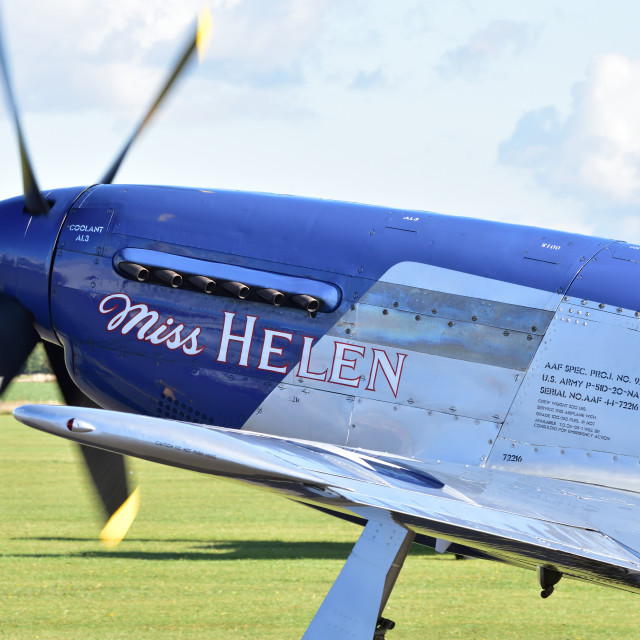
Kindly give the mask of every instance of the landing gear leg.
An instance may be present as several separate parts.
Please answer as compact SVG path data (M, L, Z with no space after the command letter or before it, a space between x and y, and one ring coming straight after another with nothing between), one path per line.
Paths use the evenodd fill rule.
M386 632L396 626L394 622L381 616L414 538L414 533L389 519L369 520L340 573L303 636L303 640L347 639L352 640L380 640L385 638Z

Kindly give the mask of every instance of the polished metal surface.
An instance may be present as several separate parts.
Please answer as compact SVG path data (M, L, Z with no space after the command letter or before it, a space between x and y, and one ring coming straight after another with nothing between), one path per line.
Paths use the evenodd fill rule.
M552 316L552 312L513 303L527 299L540 302L539 295L525 288L465 274L408 263L394 267L342 316L338 323L313 346L307 367L294 366L274 393L270 394L244 425L248 430L317 440L411 456L420 459L447 459L451 461L479 465L487 460L499 428L505 419ZM469 286L469 277L486 298L457 294ZM375 353L384 353L388 370L375 366ZM407 277L414 285L391 284L384 280ZM419 273L423 275L422 287L416 286Z
M360 300L364 304L379 307L389 307L400 310L457 321L476 322L481 325L540 335L544 334L553 316L553 312L525 306L504 303L478 297L473 289L474 296L469 296L468 291L463 295L429 289L432 283L427 281L423 287L411 287L398 284L392 284L382 281L375 284Z
M520 384L517 372L463 361L412 353L406 361L397 399L382 375L374 391L367 391L364 382L356 390L329 383L300 378L293 371L270 395L244 425L247 430L378 450L419 458L440 458L479 465L490 451L492 442ZM334 347L328 341L319 343L315 361L321 369L333 355ZM370 360L363 359L362 367L356 371L366 378L371 368ZM327 349L327 358L318 358Z
M561 294L515 284L496 279L489 278L417 262L402 262L394 266L385 273L380 280L384 282L403 286L444 292L450 294L465 296L472 292L476 298L509 304L551 311L555 310L562 298Z
M313 348L313 366L316 371L331 370L337 342L366 347L363 357L354 357L356 363L352 376L360 376L361 382L357 388L333 384L327 381L300 377L297 366L285 378L284 383L313 390L319 390L348 397L358 397L459 415L484 420L503 420L523 377L519 371L450 358L405 351L408 355L404 361L397 394L381 372L375 372L373 389L369 388L372 365L372 352L373 348L384 349L383 345L342 340L327 337L320 340ZM265 408L271 403L280 402L269 396L261 406ZM395 367L396 361L394 351L389 351L389 357Z
M269 396L269 402L264 402L254 413L245 424L244 428L250 431L297 438L314 439L314 433L321 433L323 442L343 445L347 444L353 406L353 397L345 394L327 392L322 390L283 383L278 385Z
M560 306L528 371L487 461L489 467L580 481L640 491L640 438L637 433L640 416L640 333L635 330L638 320L632 311L603 309L592 302L567 299Z
M348 335L352 339L367 343L373 343L399 350L408 350L418 353L424 353L522 371L527 368L542 338L531 333L510 330L473 321L470 315L467 321L453 321L445 316L433 315L429 307L423 308L418 320L414 312L385 309L360 303L356 309L345 314L339 323L332 328L328 335L338 338ZM481 302L473 298L467 298L467 304L480 306Z
M389 513L396 523L431 536L463 544L509 562L536 568L544 558L566 575L640 592L640 524L631 516L640 506L640 497L637 493L446 462L408 460L404 458L302 441L113 412L72 407L25 406L17 409L13 415L26 424L82 443L190 469L245 480L314 504L349 511L363 518L383 520ZM76 432L67 429L70 418L94 427L92 431Z
M413 540L413 534L404 527L395 523L388 515L379 514L379 519L369 520L340 573L303 636L303 640L325 640L329 638L348 638L370 640L373 636L384 594L385 582L397 559L398 553L403 550L403 557L399 560L401 565L409 549L407 542Z
M543 477L572 479L576 481L603 486L623 488L630 491L640 492L640 457L587 449L571 448L567 446L530 444L498 437L488 459L487 467L509 471L514 470Z
M565 317L565 321L569 318L574 321L578 320L610 324L623 327L634 330L640 330L640 315L638 311L613 306L594 301L564 296L557 312Z
M369 449L422 459L440 459L478 465L482 463L482 455L487 454L490 448L489 441L497 435L499 427L496 423L416 408L409 406L399 406L391 403L359 398L354 404L351 427L347 444L351 447Z

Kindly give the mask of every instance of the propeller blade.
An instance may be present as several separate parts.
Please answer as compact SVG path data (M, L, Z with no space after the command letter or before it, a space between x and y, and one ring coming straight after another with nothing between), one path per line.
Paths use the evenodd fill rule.
M182 55L177 62L167 80L153 103L146 114L137 126L111 166L100 180L100 184L111 184L125 157L134 142L153 116L156 111L197 49L201 60L211 36L212 21L210 12L206 8L200 14L196 23L194 32L189 41Z
M116 454L97 448L81 445L81 450L86 464L105 511L109 520L128 499L129 495L124 456L120 454Z
M140 503L140 490L138 486L109 520L103 529L100 535L100 539L106 547L112 548L118 545L126 535L137 514Z
M64 350L61 346L45 341L44 348L52 370L55 375L66 404L70 406L83 406L91 408L99 408L98 405L85 395L74 383L67 370L64 358Z
M49 210L49 205L41 194L27 149L16 102L9 73L7 60L4 49L4 42L1 15L0 18L0 69L8 108L12 115L19 143L23 180L23 190L25 202L25 210L32 215L46 214Z
M115 546L123 539L137 514L139 503L139 487L130 494L128 485L126 465L124 456L97 448L80 445L81 452L106 516L107 522L100 536L104 544L109 547ZM80 391L71 378L65 365L63 348L45 341L45 350L67 405L99 408L97 404Z
M29 312L17 301L0 293L0 395L2 394L13 378L18 372L38 341L39 337L33 326L33 319Z

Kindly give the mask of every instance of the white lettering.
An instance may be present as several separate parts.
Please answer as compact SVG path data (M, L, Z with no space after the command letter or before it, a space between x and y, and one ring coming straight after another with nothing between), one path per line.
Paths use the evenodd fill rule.
M205 346L199 346L197 338L201 331L199 326L183 337L182 332L186 327L182 324L178 324L167 333L163 334L174 322L174 318L169 318L159 326L155 326L159 319L158 312L149 308L145 303L133 304L127 295L118 293L104 297L98 306L101 314L110 314L119 308L120 302L124 302L124 307L110 319L107 325L107 330L112 331L119 329L122 335L126 335L137 327L136 338L141 341L147 341L155 345L163 344L167 348L171 350L181 348L184 353L191 356L199 354L204 350ZM131 313L135 314L125 322ZM108 303L114 303L110 307Z
M288 370L289 364L282 366L276 366L269 363L270 356L274 354L282 357L283 348L273 347L272 345L274 337L282 338L291 343L293 339L293 333L264 329L264 338L260 361L257 369L279 373L286 374Z
M303 338L303 346L301 358L297 372L297 376L299 377L323 381L326 381L328 369L326 369L322 372L312 372L310 369L311 350L313 345L314 339L313 337L305 336Z
M146 331L150 329L159 320L159 314L155 311L150 309L144 304L140 304L132 305L129 297L124 294L114 294L103 299L100 305L99 309L101 313L106 314L116 309L118 305L110 308L105 308L104 303L111 300L116 299L124 300L125 304L123 309L112 317L107 324L108 331L112 331L119 327L130 313L136 313L120 328L120 332L125 336L140 323L144 322L143 326L139 328L136 336L138 340L144 340Z
M174 323L174 319L171 317L166 320L149 335L145 336L145 340L150 342L156 345L161 344L168 339L169 335L161 336L162 332L166 330Z
M373 361L369 377L369 382L365 390L375 391L375 386L378 369L381 368L390 387L395 397L397 397L398 389L402 372L402 367L408 354L400 353L396 353L397 361L395 369L393 368L386 352L385 351L373 348Z
M360 376L349 378L343 376L343 369L346 368L355 371L356 360L345 358L345 353L350 352L364 357L365 347L338 342L336 342L335 347L332 371L328 382L340 384L357 388L360 383Z
M74 224L69 226L70 231L94 232L99 233L103 232L104 226L90 226L84 225Z
M224 323L217 361L227 363L227 358L229 343L233 341L241 342L242 346L238 364L240 366L247 367L253 335L254 327L258 316L246 315L245 331L243 335L236 335L231 333L233 325L233 321L236 313L224 311Z
M105 326L109 332L117 330L123 335L134 334L137 340L156 346L161 345L172 351L180 349L188 356L199 355L206 348L197 341L203 329L196 327L189 332L183 323L177 323L173 317L162 319L159 312L142 303L134 304L125 293L116 293L104 297L99 304L99 313L111 316ZM316 337L302 336L303 342L297 369L297 377L357 388L365 377L357 373L358 365L367 366L369 346L335 341L331 367L320 371L320 365L327 359L316 355L314 364L312 358ZM216 361L234 366L236 362L228 362L230 344L235 342L240 344L237 366L248 367L258 316L248 315L244 316L244 328L240 333L234 333L235 312L223 311L224 318ZM372 355L366 391L375 392L380 370L393 394L397 396L407 354L380 349L371 347ZM291 358L280 364L270 362L277 357L282 358L286 348L293 343L295 333L263 328L264 335L257 369L283 375L287 374L291 365ZM393 352L396 356L396 365L392 364ZM365 358L364 363L357 358Z

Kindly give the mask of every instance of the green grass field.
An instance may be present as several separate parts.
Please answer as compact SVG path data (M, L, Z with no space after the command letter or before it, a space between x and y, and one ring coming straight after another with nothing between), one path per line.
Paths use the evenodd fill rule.
M62 403L63 399L56 382L52 381L39 382L35 383L17 378L9 386L2 397L2 401L6 403L14 403L20 401L27 403L44 403L54 401Z
M142 508L127 538L116 550L105 550L98 540L98 512L72 443L26 428L7 415L0 417L0 639L64 640L101 638L146 640L183 639L299 639L345 560L360 529L268 493L197 474L134 460L131 465L142 492ZM640 638L640 599L636 595L564 580L550 599L541 600L535 573L483 561L458 561L413 547L385 613L397 622L397 628L386 636L391 640L430 638L568 640L610 638Z

